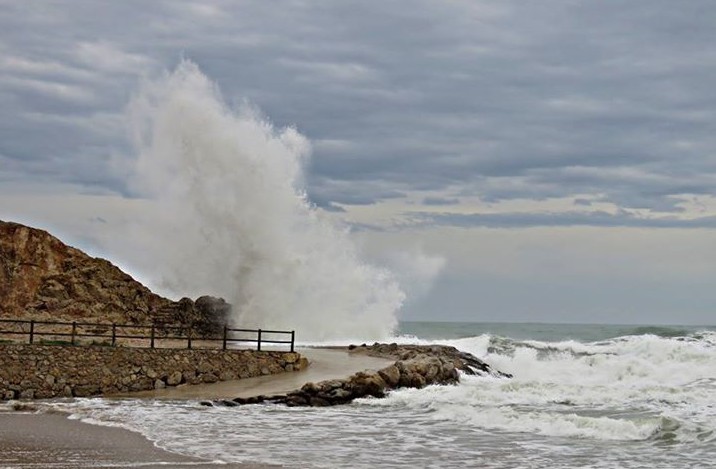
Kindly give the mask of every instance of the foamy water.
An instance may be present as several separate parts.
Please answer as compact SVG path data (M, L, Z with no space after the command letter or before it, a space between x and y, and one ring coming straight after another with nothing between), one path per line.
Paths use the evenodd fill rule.
M271 462L291 467L475 467L503 468L582 467L608 468L666 467L671 468L712 467L716 449L716 333L704 332L681 337L627 336L596 342L520 340L486 334L447 342L481 357L497 368L515 374L513 379L462 376L461 385L394 391L386 399L365 399L343 407L309 409L260 406L229 408L203 408L196 402L89 399L53 405L69 409L79 418L120 425L141 432L166 449L214 460Z

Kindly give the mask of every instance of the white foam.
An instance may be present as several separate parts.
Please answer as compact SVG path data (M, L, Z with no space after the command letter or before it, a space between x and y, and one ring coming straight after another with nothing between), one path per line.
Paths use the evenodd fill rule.
M339 227L308 202L303 187L303 167L310 151L310 143L293 128L277 129L254 109L247 107L236 110L226 106L217 88L193 63L184 60L174 72L144 86L131 103L129 114L138 154L126 172L134 190L152 204L148 214L124 224L124 236L113 233L108 247L148 278L161 279L161 288L183 296L213 294L224 297L235 305L236 321L243 326L270 329L300 329L300 340L317 340L357 336L367 339L385 339L397 324L395 314L405 298L392 273L363 261L347 230Z
M402 405L410 408L431 410L434 418L445 419L486 429L608 440L641 440L651 438L660 428L665 418L682 422L675 438L685 441L693 439L696 433L716 432L716 409L713 405L713 394L716 389L716 351L713 346L713 334L706 334L703 338L665 338L649 335L624 337L599 343L518 341L486 335L437 343L448 343L481 357L497 369L513 374L510 380L463 376L461 385L456 387L397 391L386 401L367 401L367 405L385 406ZM633 418L646 412L648 417Z
M439 461L446 467L464 467L473 464L491 468L532 467L578 467L640 467L660 461L674 468L693 467L716 457L716 406L712 403L716 390L716 348L700 338L625 337L597 343L517 341L485 335L452 342L461 349L479 353L492 365L515 373L514 379L462 376L460 385L397 390L384 399L363 399L346 407L308 409L261 406L206 408L190 403L141 401L80 400L64 404L81 418L121 425L140 431L166 449L229 462L258 461L302 468L308 460L316 467L379 467L388 453L394 467L426 467ZM564 456L571 451L579 458L591 455L590 463ZM302 461L295 460L295 447L301 447ZM286 441L287 445L266 443ZM544 458L532 465L533 458ZM498 450L499 457L488 456Z

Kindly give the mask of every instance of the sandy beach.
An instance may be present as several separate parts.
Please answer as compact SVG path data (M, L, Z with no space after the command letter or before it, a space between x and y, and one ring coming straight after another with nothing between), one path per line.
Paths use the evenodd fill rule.
M277 467L250 463L242 464L205 461L162 450L141 435L121 428L92 425L69 419L61 414L14 412L0 412L0 468L60 468L65 469L99 467L107 468L124 467L163 468L185 466L195 468L256 468ZM299 387L306 382L345 377L360 370L381 368L389 364L390 360L350 354L343 350L329 349L301 349L301 353L312 363L306 371L224 382L208 385L184 386L162 390L131 394L132 398L140 397L148 399L214 399L240 397L261 394L267 395L289 391Z
M132 467L155 468L180 467L203 468L264 468L273 466L250 464L230 464L214 463L168 452L158 448L140 434L119 428L102 426L89 425L60 414L39 414L11 412L0 413L0 468L58 468L65 469L102 467L107 468Z

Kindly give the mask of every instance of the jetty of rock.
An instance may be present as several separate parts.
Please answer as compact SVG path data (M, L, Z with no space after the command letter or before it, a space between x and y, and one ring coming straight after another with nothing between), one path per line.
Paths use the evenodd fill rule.
M435 384L445 385L458 384L460 377L460 373L507 378L512 375L495 370L488 364L471 354L459 351L455 347L439 345L424 346L414 345L380 344L376 343L370 346L348 346L349 353L364 354L385 358L396 359L395 363L377 371L368 370L356 373L344 379L334 379L315 383L309 382L297 390L285 394L272 396L258 396L213 402L205 401L201 405L218 405L231 406L264 403L283 404L289 406L328 406L346 404L358 398L369 397L383 397L391 390L401 388L419 388Z

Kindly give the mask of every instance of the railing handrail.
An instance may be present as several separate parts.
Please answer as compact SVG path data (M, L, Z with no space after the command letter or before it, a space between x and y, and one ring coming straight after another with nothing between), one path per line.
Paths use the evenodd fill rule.
M71 337L71 345L82 345L75 342L75 338L90 337L111 339L111 345L115 347L117 339L135 339L150 340L150 347L134 346L138 348L155 348L155 340L186 340L188 349L192 349L192 341L222 341L222 349L226 350L229 343L242 343L249 342L256 343L257 350L261 350L261 344L290 344L290 351L293 352L295 347L295 331L236 328L230 328L227 323L223 327L223 334L220 338L215 336L207 337L194 334L192 330L193 325L176 326L169 323L155 322L151 324L128 324L108 323L52 321L17 319L0 319L0 324L9 324L30 325L29 331L22 330L18 331L0 329L0 334L15 335L28 335L30 344L34 344L34 338L46 336L59 337ZM125 328L134 329L147 329L151 330L151 335L118 334L116 330ZM49 326L66 326L71 327L71 332L35 330L35 326ZM290 340L272 340L263 338L261 334L284 334L292 336ZM233 332L256 333L257 338L233 338L228 335ZM100 332L89 333L85 331L78 331L77 327L84 328L106 328ZM171 335L167 332L172 330L181 332L187 330L186 334L177 334Z

